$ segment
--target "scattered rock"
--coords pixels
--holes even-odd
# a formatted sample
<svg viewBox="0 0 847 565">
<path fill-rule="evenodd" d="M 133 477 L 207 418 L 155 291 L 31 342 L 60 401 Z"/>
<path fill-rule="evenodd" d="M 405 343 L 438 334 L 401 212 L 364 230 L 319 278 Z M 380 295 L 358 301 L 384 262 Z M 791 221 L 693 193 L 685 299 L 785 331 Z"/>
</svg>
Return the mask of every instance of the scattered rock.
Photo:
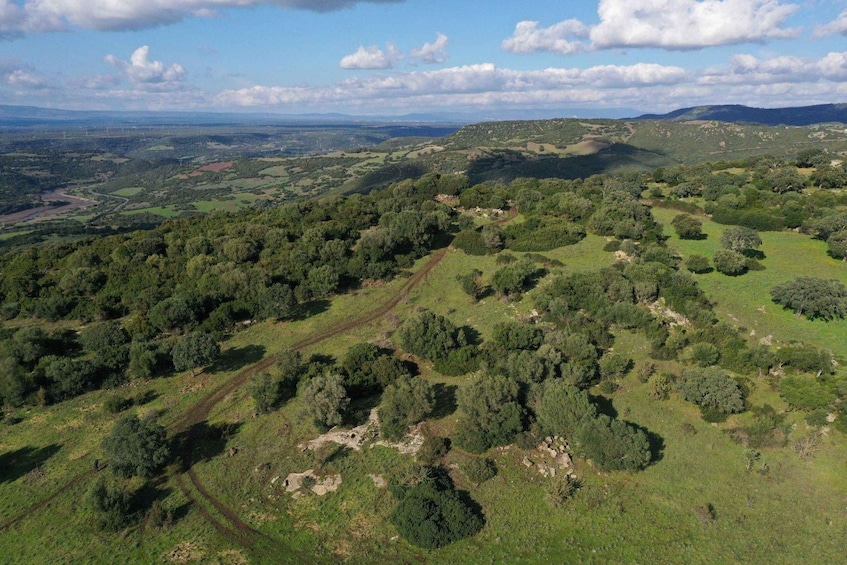
<svg viewBox="0 0 847 565">
<path fill-rule="evenodd" d="M 205 553 L 199 545 L 193 542 L 183 541 L 178 544 L 173 550 L 163 553 L 162 560 L 170 563 L 188 563 L 202 560 L 205 556 Z"/>
<path fill-rule="evenodd" d="M 373 474 L 369 474 L 369 476 L 372 480 L 374 484 L 377 488 L 387 488 L 387 481 L 381 476 Z"/>
<path fill-rule="evenodd" d="M 371 410 L 368 420 L 365 424 L 361 425 L 349 430 L 338 429 L 334 428 L 325 434 L 307 442 L 300 444 L 301 450 L 315 450 L 327 443 L 335 443 L 342 446 L 356 451 L 360 450 L 363 444 L 370 439 L 375 438 L 378 434 L 379 424 L 377 410 Z"/>
<path fill-rule="evenodd" d="M 319 480 L 317 483 L 312 486 L 311 490 L 318 496 L 323 496 L 331 492 L 336 492 L 342 483 L 342 476 L 339 474 L 335 475 L 328 475 Z"/>
<path fill-rule="evenodd" d="M 534 462 L 528 457 L 525 456 L 523 459 L 522 464 L 527 467 L 532 467 L 534 464 Z"/>
</svg>

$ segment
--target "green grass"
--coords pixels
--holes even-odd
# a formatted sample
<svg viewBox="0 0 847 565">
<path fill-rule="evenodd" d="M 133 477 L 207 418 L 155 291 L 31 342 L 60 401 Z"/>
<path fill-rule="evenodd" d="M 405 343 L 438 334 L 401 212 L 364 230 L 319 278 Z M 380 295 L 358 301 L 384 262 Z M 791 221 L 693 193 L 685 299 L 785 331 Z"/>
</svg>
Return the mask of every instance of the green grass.
<svg viewBox="0 0 847 565">
<path fill-rule="evenodd" d="M 234 423 L 239 427 L 223 451 L 194 466 L 205 488 L 254 528 L 283 545 L 274 562 L 304 562 L 573 563 L 756 563 L 766 556 L 782 563 L 841 562 L 847 521 L 843 498 L 847 483 L 843 468 L 844 436 L 834 430 L 825 436 L 813 461 L 802 461 L 789 447 L 760 450 L 769 473 L 746 472 L 743 447 L 733 442 L 724 431 L 746 421 L 749 415 L 734 416 L 720 426 L 704 423 L 696 407 L 678 399 L 651 401 L 647 387 L 630 374 L 610 399 L 619 417 L 636 423 L 662 439 L 661 458 L 643 472 L 599 474 L 587 462 L 577 459 L 574 465 L 583 485 L 567 506 L 555 511 L 544 501 L 545 478 L 521 463 L 525 455 L 539 461 L 538 451 L 524 452 L 515 447 L 488 453 L 497 463 L 499 475 L 475 488 L 458 472 L 454 481 L 482 506 L 487 525 L 477 536 L 431 552 L 405 544 L 387 518 L 397 502 L 387 490 L 375 487 L 369 473 L 388 478 L 410 466 L 414 460 L 384 446 L 340 453 L 325 463 L 321 473 L 341 473 L 343 480 L 338 492 L 295 500 L 283 492 L 282 481 L 288 473 L 315 468 L 315 457 L 298 446 L 319 432 L 300 416 L 301 406 L 296 399 L 270 414 L 255 417 L 253 402 L 245 388 L 228 395 L 210 414 L 209 424 Z M 221 537 L 169 479 L 159 488 L 168 489 L 164 504 L 187 512 L 170 529 L 155 531 L 137 527 L 120 536 L 97 535 L 79 508 L 89 483 L 82 484 L 6 532 L 0 532 L 0 551 L 13 562 L 158 562 L 181 543 L 192 543 L 203 555 L 201 562 L 231 562 L 237 554 L 264 563 L 266 555 L 254 554 Z M 36 481 L 6 476 L 0 483 L 0 520 L 5 520 L 47 496 L 67 480 L 90 467 L 112 422 L 100 407 L 113 391 L 97 391 L 56 406 L 19 411 L 19 424 L 0 424 L 0 451 L 59 446 L 44 464 L 45 478 Z M 784 341 L 799 338 L 835 349 L 843 343 L 844 326 L 807 322 L 777 308 L 766 299 L 769 286 L 794 275 L 790 269 L 845 280 L 839 264 L 826 258 L 823 244 L 794 233 L 765 233 L 766 270 L 732 278 L 715 273 L 697 277 L 722 314 L 735 316 L 738 324 Z M 478 267 L 487 281 L 498 267 L 495 256 L 471 257 L 452 249 L 390 316 L 305 350 L 341 357 L 353 343 L 391 338 L 395 324 L 423 306 L 488 335 L 495 322 L 531 313 L 533 290 L 514 303 L 489 296 L 474 304 L 460 290 L 455 277 Z M 337 297 L 313 315 L 300 321 L 257 324 L 232 336 L 224 345 L 228 351 L 261 346 L 266 356 L 379 306 L 406 282 L 402 277 L 390 283 L 368 286 Z M 133 396 L 152 388 L 158 397 L 138 411 L 156 411 L 167 425 L 234 372 L 204 372 L 193 379 L 185 374 L 124 387 L 116 392 Z M 614 255 L 601 250 L 607 240 L 591 235 L 578 244 L 542 254 L 564 262 L 563 273 L 610 265 Z M 723 226 L 705 222 L 706 241 L 669 241 L 684 254 L 714 252 Z M 650 347 L 640 333 L 618 332 L 614 350 L 642 362 Z M 786 408 L 766 381 L 752 378 L 750 402 Z M 423 364 L 422 377 L 449 387 L 466 387 L 474 377 L 442 377 Z M 432 433 L 450 434 L 458 417 L 454 412 L 425 424 Z M 800 414 L 791 413 L 792 441 L 809 433 Z M 696 511 L 708 503 L 715 508 L 717 520 L 702 522 Z M 656 216 L 667 226 L 675 213 L 656 209 Z M 662 362 L 659 370 L 678 370 L 677 363 Z"/>
<path fill-rule="evenodd" d="M 175 210 L 173 206 L 169 205 L 164 207 L 150 207 L 132 210 L 123 211 L 121 214 L 130 216 L 145 213 L 155 214 L 167 218 L 171 218 L 179 216 L 179 212 Z"/>
<path fill-rule="evenodd" d="M 759 262 L 766 268 L 761 271 L 751 271 L 739 277 L 731 277 L 715 272 L 696 276 L 696 280 L 715 304 L 719 316 L 745 329 L 751 336 L 760 339 L 770 335 L 779 342 L 803 341 L 827 348 L 842 356 L 847 349 L 847 321 L 841 320 L 827 322 L 796 317 L 793 312 L 783 309 L 771 301 L 770 289 L 777 284 L 802 276 L 836 279 L 847 284 L 847 263 L 830 258 L 826 252 L 826 243 L 795 232 L 760 232 L 763 243 L 760 249 L 767 257 Z M 706 240 L 680 240 L 670 227 L 665 232 L 673 237 L 667 243 L 684 257 L 697 253 L 710 258 L 720 247 L 720 236 L 726 227 L 702 218 Z M 670 210 L 654 209 L 655 217 L 667 227 L 678 212 Z"/>
<path fill-rule="evenodd" d="M 138 194 L 145 189 L 142 187 L 127 187 L 110 193 L 117 196 L 130 197 L 134 196 Z"/>
</svg>

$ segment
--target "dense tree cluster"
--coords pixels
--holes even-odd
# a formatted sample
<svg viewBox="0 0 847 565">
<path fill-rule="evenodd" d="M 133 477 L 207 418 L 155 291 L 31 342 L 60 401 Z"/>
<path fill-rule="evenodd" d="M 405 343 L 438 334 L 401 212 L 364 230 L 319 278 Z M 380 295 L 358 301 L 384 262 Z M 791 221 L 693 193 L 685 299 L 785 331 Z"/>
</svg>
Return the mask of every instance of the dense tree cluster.
<svg viewBox="0 0 847 565">
<path fill-rule="evenodd" d="M 847 287 L 841 282 L 834 280 L 826 280 L 813 277 L 799 277 L 791 281 L 782 282 L 771 289 L 771 294 L 773 301 L 787 309 L 794 310 L 798 317 L 803 315 L 810 319 L 821 319 L 828 320 L 838 318 L 844 318 L 847 313 Z"/>
</svg>

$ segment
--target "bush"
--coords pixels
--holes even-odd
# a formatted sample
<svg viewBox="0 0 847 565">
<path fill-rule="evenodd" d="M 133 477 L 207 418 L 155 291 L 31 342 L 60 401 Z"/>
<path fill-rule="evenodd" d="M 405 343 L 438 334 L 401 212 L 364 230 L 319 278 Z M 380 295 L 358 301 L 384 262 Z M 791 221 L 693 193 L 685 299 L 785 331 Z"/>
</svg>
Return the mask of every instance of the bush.
<svg viewBox="0 0 847 565">
<path fill-rule="evenodd" d="M 614 380 L 624 377 L 632 368 L 634 364 L 632 359 L 616 353 L 607 353 L 599 359 L 599 367 L 602 380 Z"/>
<path fill-rule="evenodd" d="M 409 426 L 420 421 L 430 413 L 435 405 L 435 398 L 432 385 L 422 378 L 405 375 L 387 387 L 383 393 L 381 407 L 379 411 L 382 432 L 389 440 L 397 440 L 401 438 Z"/>
<path fill-rule="evenodd" d="M 709 272 L 711 269 L 709 259 L 704 256 L 695 254 L 689 256 L 685 261 L 685 267 L 690 271 L 694 273 L 700 274 Z"/>
<path fill-rule="evenodd" d="M 497 472 L 497 468 L 494 461 L 487 458 L 475 457 L 469 456 L 460 460 L 459 464 L 459 468 L 472 483 L 478 485 L 496 476 Z"/>
<path fill-rule="evenodd" d="M 682 360 L 691 362 L 701 367 L 705 367 L 717 364 L 720 358 L 720 352 L 716 346 L 711 343 L 701 342 L 692 344 L 682 355 Z"/>
<path fill-rule="evenodd" d="M 819 319 L 828 320 L 844 318 L 847 313 L 847 286 L 836 280 L 827 280 L 811 277 L 798 277 L 792 281 L 788 281 L 777 285 L 770 291 L 773 301 L 787 309 L 795 310 L 796 317 L 803 315 L 810 319 Z"/>
<path fill-rule="evenodd" d="M 579 428 L 575 439 L 581 453 L 587 458 L 592 460 L 597 467 L 604 471 L 623 470 L 632 471 L 641 469 L 648 465 L 652 458 L 649 441 L 645 433 L 632 425 L 620 420 L 614 420 L 602 414 L 595 418 L 585 420 Z"/>
<path fill-rule="evenodd" d="M 716 367 L 702 368 L 693 367 L 683 370 L 682 379 L 678 384 L 677 388 L 684 399 L 705 408 L 712 409 L 725 413 L 736 413 L 744 410 L 744 402 L 742 392 L 737 383 L 728 375 Z"/>
<path fill-rule="evenodd" d="M 127 478 L 134 476 L 150 478 L 163 468 L 170 458 L 171 452 L 165 429 L 150 418 L 140 419 L 135 414 L 124 416 L 117 421 L 108 435 L 102 442 L 103 449 L 107 457 L 111 460 L 109 466 L 116 475 Z"/>
<path fill-rule="evenodd" d="M 796 377 L 785 377 L 780 383 L 780 394 L 787 403 L 796 408 L 804 410 L 814 410 L 823 409 L 827 407 L 835 400 L 836 396 L 834 392 L 817 380 L 812 378 Z"/>
<path fill-rule="evenodd" d="M 132 509 L 132 494 L 110 485 L 102 477 L 88 490 L 87 499 L 88 506 L 94 513 L 94 519 L 96 527 L 101 530 L 113 532 L 118 531 L 129 525 L 135 520 L 136 516 Z"/>
<path fill-rule="evenodd" d="M 115 395 L 108 398 L 104 403 L 104 409 L 107 414 L 117 414 L 132 406 L 134 402 L 133 399 L 124 397 L 120 395 Z"/>
<path fill-rule="evenodd" d="M 416 459 L 420 464 L 430 466 L 435 464 L 443 457 L 447 454 L 450 449 L 450 444 L 449 439 L 438 436 L 426 436 L 421 446 L 416 455 Z"/>
<path fill-rule="evenodd" d="M 484 520 L 467 501 L 456 492 L 448 479 L 428 479 L 409 489 L 405 492 L 402 499 L 390 516 L 390 520 L 404 538 L 412 544 L 427 549 L 435 549 L 475 534 L 484 527 Z"/>
<path fill-rule="evenodd" d="M 713 263 L 716 270 L 723 274 L 731 276 L 737 276 L 745 273 L 747 270 L 746 258 L 740 253 L 736 251 L 728 249 L 723 249 L 715 252 L 713 259 Z"/>
<path fill-rule="evenodd" d="M 578 489 L 580 485 L 579 481 L 571 476 L 560 474 L 547 484 L 545 488 L 546 494 L 545 498 L 550 505 L 555 508 L 561 508 L 565 506 L 567 502 L 571 499 Z"/>
<path fill-rule="evenodd" d="M 338 374 L 324 374 L 313 378 L 308 382 L 301 393 L 304 416 L 310 419 L 319 428 L 326 429 L 342 423 L 343 416 L 349 404 L 350 400 L 343 385 L 344 378 Z"/>
<path fill-rule="evenodd" d="M 455 438 L 456 444 L 471 452 L 480 453 L 493 446 L 508 444 L 523 428 L 523 409 L 518 400 L 519 385 L 516 381 L 500 375 L 484 375 L 469 386 L 459 390 L 457 397 L 459 409 L 462 413 L 458 423 Z"/>
<path fill-rule="evenodd" d="M 479 256 L 486 255 L 489 251 L 484 242 L 482 234 L 474 229 L 460 231 L 454 239 L 452 245 L 470 255 Z"/>
<path fill-rule="evenodd" d="M 435 360 L 433 367 L 436 372 L 446 376 L 461 376 L 477 370 L 480 364 L 477 346 L 469 345 L 450 351 L 445 358 Z"/>
<path fill-rule="evenodd" d="M 255 402 L 257 412 L 261 414 L 268 413 L 278 405 L 282 397 L 281 382 L 273 377 L 266 371 L 252 377 L 249 382 L 248 389 Z"/>
<path fill-rule="evenodd" d="M 700 239 L 702 236 L 702 222 L 698 219 L 687 214 L 682 214 L 675 216 L 671 223 L 678 235 L 682 239 Z"/>
<path fill-rule="evenodd" d="M 459 339 L 459 329 L 448 319 L 425 309 L 415 317 L 409 319 L 398 330 L 399 343 L 405 350 L 424 359 L 435 360 L 446 357 L 450 351 L 468 343 L 461 343 Z"/>
</svg>

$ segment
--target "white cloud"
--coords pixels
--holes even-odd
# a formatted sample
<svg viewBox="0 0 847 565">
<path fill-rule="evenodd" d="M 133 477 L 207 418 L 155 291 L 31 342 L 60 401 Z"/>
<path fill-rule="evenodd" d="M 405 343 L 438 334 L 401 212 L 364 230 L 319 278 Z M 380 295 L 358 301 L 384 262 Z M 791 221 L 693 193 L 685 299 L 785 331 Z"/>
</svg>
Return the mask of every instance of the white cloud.
<svg viewBox="0 0 847 565">
<path fill-rule="evenodd" d="M 0 0 L 0 38 L 34 32 L 64 31 L 75 27 L 98 30 L 129 30 L 142 29 L 177 22 L 187 17 L 212 17 L 217 9 L 242 8 L 264 5 L 273 5 L 281 8 L 328 12 L 352 7 L 360 3 L 393 3 L 405 0 L 97 0 L 25 0 L 22 4 L 11 0 Z"/>
<path fill-rule="evenodd" d="M 767 85 L 809 83 L 818 83 L 822 81 L 837 82 L 847 81 L 847 52 L 832 52 L 820 59 L 791 56 L 780 56 L 768 59 L 761 59 L 749 54 L 741 54 L 731 57 L 728 66 L 709 69 L 703 72 L 698 82 L 705 85 Z"/>
<path fill-rule="evenodd" d="M 437 33 L 437 39 L 432 43 L 426 43 L 419 48 L 410 50 L 410 56 L 424 64 L 440 64 L 446 61 L 448 57 L 446 51 L 449 41 L 448 37 L 442 33 Z"/>
<path fill-rule="evenodd" d="M 541 28 L 538 22 L 526 21 L 518 23 L 512 36 L 503 42 L 503 48 L 514 53 L 549 52 L 566 55 L 581 52 L 588 49 L 635 48 L 651 47 L 672 50 L 684 50 L 752 42 L 761 43 L 771 39 L 796 37 L 800 30 L 784 27 L 790 16 L 799 9 L 798 5 L 772 0 L 600 0 L 598 7 L 600 23 L 589 28 L 579 20 L 567 20 L 546 28 Z M 590 45 L 576 39 L 590 38 Z"/>
<path fill-rule="evenodd" d="M 397 49 L 393 44 L 389 43 L 385 51 L 376 46 L 372 46 L 368 47 L 360 46 L 355 53 L 344 56 L 339 63 L 340 68 L 351 70 L 378 69 L 388 69 L 393 68 L 396 63 L 403 58 Z"/>
<path fill-rule="evenodd" d="M 105 61 L 114 67 L 133 84 L 148 87 L 152 89 L 173 89 L 178 88 L 186 75 L 185 69 L 180 65 L 176 63 L 167 66 L 160 61 L 150 61 L 149 56 L 150 47 L 145 45 L 135 50 L 131 56 L 129 62 L 124 61 L 110 54 L 105 57 Z"/>
<path fill-rule="evenodd" d="M 476 106 L 497 103 L 520 104 L 561 102 L 602 97 L 601 88 L 609 91 L 672 85 L 686 80 L 686 71 L 678 67 L 644 64 L 629 66 L 605 66 L 582 69 L 551 68 L 542 70 L 524 71 L 501 68 L 488 63 L 427 71 L 421 71 L 348 79 L 331 86 L 319 87 L 275 87 L 259 86 L 222 92 L 216 99 L 217 105 L 254 107 L 271 106 L 319 107 L 357 106 L 404 107 L 418 104 L 444 106 L 455 104 Z"/>
<path fill-rule="evenodd" d="M 514 53 L 523 54 L 539 52 L 550 52 L 565 55 L 581 52 L 587 48 L 583 42 L 569 40 L 570 37 L 587 38 L 589 33 L 589 28 L 579 21 L 574 19 L 569 19 L 547 28 L 541 28 L 538 21 L 523 21 L 518 23 L 512 37 L 503 41 L 502 46 L 505 50 Z"/>
<path fill-rule="evenodd" d="M 31 72 L 18 68 L 6 73 L 4 78 L 7 85 L 20 90 L 40 90 L 48 87 L 47 81 L 43 78 Z"/>
<path fill-rule="evenodd" d="M 825 25 L 817 27 L 815 31 L 815 36 L 820 37 L 822 36 L 839 34 L 843 35 L 847 35 L 847 8 L 837 18 L 837 19 Z"/>
</svg>

